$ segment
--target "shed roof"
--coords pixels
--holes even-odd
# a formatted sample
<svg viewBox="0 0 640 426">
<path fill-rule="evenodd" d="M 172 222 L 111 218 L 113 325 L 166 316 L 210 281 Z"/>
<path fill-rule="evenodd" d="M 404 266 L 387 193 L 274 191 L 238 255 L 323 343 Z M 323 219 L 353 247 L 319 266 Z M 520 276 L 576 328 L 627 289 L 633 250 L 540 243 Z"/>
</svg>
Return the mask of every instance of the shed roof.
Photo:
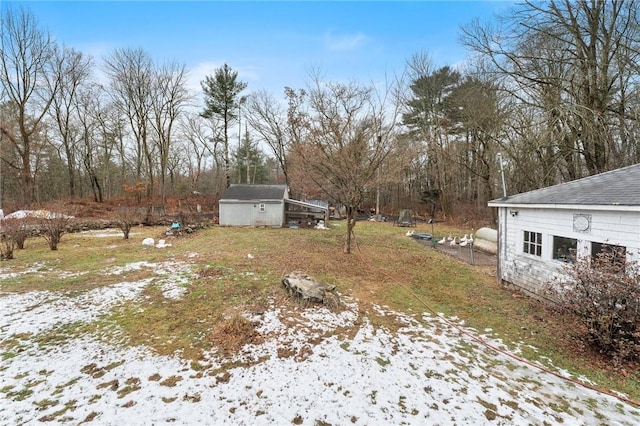
<svg viewBox="0 0 640 426">
<path fill-rule="evenodd" d="M 221 200 L 282 200 L 286 198 L 287 189 L 287 185 L 260 185 L 238 184 L 231 184 L 222 195 Z"/>
<path fill-rule="evenodd" d="M 492 200 L 488 205 L 497 206 L 504 204 L 539 204 L 572 205 L 625 206 L 640 206 L 640 163 L 611 171 L 544 188 L 510 196 L 500 199 Z"/>
</svg>

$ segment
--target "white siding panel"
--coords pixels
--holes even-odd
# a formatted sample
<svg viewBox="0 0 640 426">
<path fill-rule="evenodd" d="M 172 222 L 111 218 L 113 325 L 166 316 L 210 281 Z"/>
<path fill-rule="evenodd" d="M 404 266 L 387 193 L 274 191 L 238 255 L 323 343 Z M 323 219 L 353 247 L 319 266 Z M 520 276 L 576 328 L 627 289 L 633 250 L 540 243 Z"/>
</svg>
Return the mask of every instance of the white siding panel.
<svg viewBox="0 0 640 426">
<path fill-rule="evenodd" d="M 561 236 L 578 240 L 578 252 L 582 255 L 590 254 L 590 242 L 607 243 L 626 247 L 629 261 L 640 261 L 640 212 L 628 211 L 576 210 L 533 208 L 512 208 L 500 207 L 499 211 L 501 238 L 503 247 L 499 250 L 500 278 L 529 292 L 539 294 L 544 285 L 563 273 L 563 263 L 552 259 L 553 236 Z M 538 232 L 542 234 L 543 248 L 541 257 L 523 253 L 523 231 Z M 583 232 L 574 230 L 574 214 L 591 215 L 590 228 Z"/>
</svg>

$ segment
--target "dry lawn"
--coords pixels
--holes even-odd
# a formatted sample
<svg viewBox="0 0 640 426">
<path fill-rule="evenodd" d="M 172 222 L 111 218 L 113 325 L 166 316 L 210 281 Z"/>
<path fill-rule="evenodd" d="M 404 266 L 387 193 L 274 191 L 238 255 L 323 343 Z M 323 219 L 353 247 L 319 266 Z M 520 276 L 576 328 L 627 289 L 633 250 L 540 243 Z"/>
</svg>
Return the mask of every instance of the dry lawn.
<svg viewBox="0 0 640 426">
<path fill-rule="evenodd" d="M 241 312 L 262 312 L 274 300 L 295 315 L 299 303 L 287 298 L 281 284 L 282 275 L 298 270 L 335 285 L 341 295 L 357 299 L 364 315 L 374 326 L 384 326 L 392 331 L 400 326 L 392 316 L 379 315 L 365 307 L 377 305 L 419 317 L 422 312 L 443 313 L 457 318 L 476 330 L 491 330 L 509 346 L 518 346 L 526 358 L 588 378 L 601 387 L 617 389 L 640 401 L 640 376 L 634 365 L 614 369 L 574 339 L 572 321 L 546 309 L 537 302 L 498 285 L 492 267 L 476 267 L 459 262 L 405 236 L 406 230 L 387 223 L 358 222 L 353 253 L 347 256 L 342 253 L 345 224 L 335 221 L 329 231 L 292 229 L 232 228 L 213 227 L 187 236 L 166 239 L 171 246 L 163 249 L 141 247 L 142 237 L 163 238 L 164 228 L 134 228 L 131 239 L 97 238 L 81 234 L 64 235 L 57 252 L 50 251 L 43 240 L 29 239 L 11 262 L 3 262 L 2 267 L 16 276 L 0 281 L 2 292 L 26 292 L 30 290 L 83 291 L 116 282 L 121 276 L 103 274 L 105 268 L 117 269 L 133 262 L 170 262 L 188 260 L 196 265 L 194 275 L 185 274 L 185 292 L 180 299 L 168 299 L 159 285 L 144 288 L 144 302 L 124 302 L 109 314 L 91 325 L 93 333 L 131 345 L 144 344 L 160 355 L 179 354 L 197 366 L 204 352 L 214 349 L 224 354 L 232 353 L 247 343 L 258 343 L 261 338 Z M 40 337 L 43 344 L 63 341 L 65 336 L 87 331 L 82 324 Z M 143 266 L 127 273 L 127 280 L 142 280 L 154 273 Z M 435 234 L 445 235 L 451 230 L 438 227 Z M 358 331 L 354 329 L 335 331 L 353 335 Z M 425 226 L 415 232 L 431 232 L 431 226 Z M 38 274 L 20 275 L 37 267 Z M 11 352 L 6 343 L 1 352 Z"/>
</svg>

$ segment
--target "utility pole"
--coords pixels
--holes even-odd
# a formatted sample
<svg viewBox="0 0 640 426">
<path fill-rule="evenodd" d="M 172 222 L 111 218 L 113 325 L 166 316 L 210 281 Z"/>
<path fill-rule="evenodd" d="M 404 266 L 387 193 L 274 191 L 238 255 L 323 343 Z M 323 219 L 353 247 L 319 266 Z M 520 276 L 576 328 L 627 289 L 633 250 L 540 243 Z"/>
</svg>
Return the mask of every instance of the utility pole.
<svg viewBox="0 0 640 426">
<path fill-rule="evenodd" d="M 376 171 L 377 180 L 378 180 L 376 187 L 376 206 L 375 210 L 376 218 L 378 218 L 380 214 L 380 187 L 379 172 L 380 174 L 379 167 Z M 382 136 L 378 134 L 377 138 L 379 147 L 381 144 Z"/>
<path fill-rule="evenodd" d="M 498 153 L 497 155 L 499 163 L 502 185 L 503 194 L 503 198 L 506 198 L 507 196 L 506 186 L 504 174 L 504 169 L 503 158 L 501 153 Z"/>
<path fill-rule="evenodd" d="M 238 150 L 242 145 L 242 137 L 241 118 L 242 106 L 246 100 L 246 96 L 242 96 L 239 100 L 238 105 L 238 128 L 239 126 L 238 135 Z M 249 162 L 248 143 L 245 143 L 245 152 L 247 172 L 246 173 L 246 179 L 247 179 L 246 183 L 249 184 Z M 245 129 L 245 137 L 249 137 L 248 136 Z"/>
</svg>

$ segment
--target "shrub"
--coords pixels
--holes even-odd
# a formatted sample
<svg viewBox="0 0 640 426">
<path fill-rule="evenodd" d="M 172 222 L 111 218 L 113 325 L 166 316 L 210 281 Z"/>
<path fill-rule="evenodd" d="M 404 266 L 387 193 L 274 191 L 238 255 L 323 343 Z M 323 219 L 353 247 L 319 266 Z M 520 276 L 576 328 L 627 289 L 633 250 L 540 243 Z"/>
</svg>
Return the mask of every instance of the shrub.
<svg viewBox="0 0 640 426">
<path fill-rule="evenodd" d="M 0 221 L 0 260 L 10 260 L 14 258 L 13 253 L 16 245 L 15 241 L 14 232 L 14 221 L 10 219 L 4 219 Z"/>
<path fill-rule="evenodd" d="M 142 215 L 138 211 L 138 209 L 134 207 L 120 206 L 117 211 L 117 225 L 123 233 L 123 238 L 128 239 L 132 227 L 135 225 L 140 223 L 142 219 Z"/>
<path fill-rule="evenodd" d="M 18 220 L 18 224 L 15 231 L 14 236 L 14 240 L 17 248 L 20 250 L 24 249 L 24 245 L 26 240 L 29 235 L 28 227 L 26 221 Z"/>
<path fill-rule="evenodd" d="M 640 269 L 636 263 L 626 261 L 624 254 L 611 250 L 605 250 L 594 258 L 587 257 L 579 259 L 573 264 L 567 265 L 568 279 L 558 280 L 547 287 L 547 292 L 558 304 L 559 308 L 575 314 L 584 327 L 582 333 L 590 345 L 599 352 L 613 359 L 614 362 L 637 360 L 640 356 Z"/>
<path fill-rule="evenodd" d="M 57 250 L 59 242 L 61 241 L 62 235 L 66 232 L 69 225 L 73 218 L 72 216 L 56 212 L 49 212 L 47 216 L 40 219 L 40 228 L 44 239 L 48 242 L 50 249 L 54 251 Z"/>
<path fill-rule="evenodd" d="M 26 222 L 24 219 L 0 219 L 0 259 L 7 260 L 13 259 L 14 257 L 13 253 L 15 248 L 22 249 L 24 248 L 24 243 L 28 235 L 28 230 Z"/>
</svg>

